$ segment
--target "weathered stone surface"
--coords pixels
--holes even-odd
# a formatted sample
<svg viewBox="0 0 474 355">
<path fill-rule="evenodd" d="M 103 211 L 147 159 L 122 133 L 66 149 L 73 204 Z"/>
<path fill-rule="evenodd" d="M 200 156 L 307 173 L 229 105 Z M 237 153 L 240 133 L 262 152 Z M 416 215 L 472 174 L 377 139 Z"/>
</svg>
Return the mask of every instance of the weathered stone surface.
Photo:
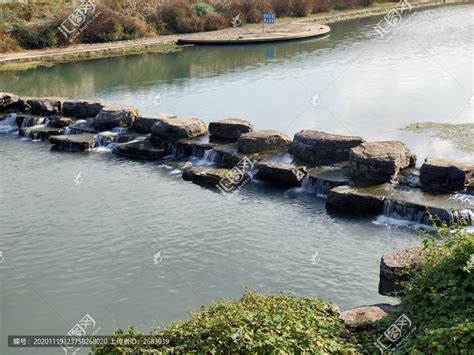
<svg viewBox="0 0 474 355">
<path fill-rule="evenodd" d="M 212 137 L 222 138 L 229 139 L 237 140 L 242 134 L 247 133 L 254 131 L 253 125 L 248 121 L 240 119 L 234 118 L 229 118 L 221 120 L 218 121 L 210 122 L 209 127 L 209 132 Z"/>
<path fill-rule="evenodd" d="M 208 187 L 216 187 L 219 182 L 224 178 L 229 171 L 228 169 L 219 169 L 200 167 L 191 167 L 184 170 L 182 176 L 183 180 L 190 181 L 198 185 Z"/>
<path fill-rule="evenodd" d="M 151 129 L 151 139 L 153 144 L 158 145 L 162 144 L 164 142 L 174 142 L 180 139 L 193 137 L 203 135 L 207 133 L 207 124 L 201 120 L 196 118 L 184 119 L 186 118 L 161 118 L 158 122 L 153 125 Z"/>
<path fill-rule="evenodd" d="M 66 127 L 70 125 L 74 122 L 71 118 L 67 117 L 64 117 L 60 115 L 52 115 L 48 117 L 50 127 L 51 126 L 57 128 L 62 128 Z"/>
<path fill-rule="evenodd" d="M 383 210 L 384 198 L 383 196 L 377 196 L 363 191 L 363 189 L 355 189 L 349 186 L 340 186 L 333 188 L 329 191 L 326 202 L 326 207 L 331 210 L 354 213 L 355 214 L 362 214 L 377 215 L 381 214 Z"/>
<path fill-rule="evenodd" d="M 238 147 L 239 151 L 246 154 L 250 153 L 254 153 L 281 148 L 286 148 L 291 144 L 291 140 L 284 134 L 280 132 L 271 130 L 262 130 L 243 134 L 239 137 L 238 142 Z"/>
<path fill-rule="evenodd" d="M 16 108 L 16 105 L 17 107 L 19 101 L 19 97 L 16 95 L 9 93 L 4 92 L 0 92 L 0 112 L 11 108 Z"/>
<path fill-rule="evenodd" d="M 289 148 L 289 152 L 299 159 L 313 163 L 331 163 L 348 160 L 350 149 L 359 145 L 364 142 L 363 138 L 356 136 L 346 136 L 326 133 L 324 132 L 308 130 L 303 130 L 295 134 L 293 142 Z"/>
<path fill-rule="evenodd" d="M 350 326 L 354 326 L 358 328 L 364 328 L 368 326 L 372 323 L 384 318 L 385 317 L 396 309 L 396 307 L 392 305 L 388 304 L 375 304 L 373 305 L 362 306 L 346 310 L 341 313 L 341 319 Z"/>
<path fill-rule="evenodd" d="M 67 100 L 63 102 L 63 112 L 65 116 L 68 116 L 83 119 L 94 117 L 101 111 L 104 106 L 101 101 L 95 100 Z"/>
<path fill-rule="evenodd" d="M 99 131 L 105 131 L 110 130 L 116 127 L 121 127 L 126 128 L 131 127 L 135 119 L 139 113 L 139 111 L 137 108 L 133 108 L 121 105 L 105 105 L 97 115 L 94 121 L 94 128 Z"/>
<path fill-rule="evenodd" d="M 306 168 L 302 166 L 296 166 L 292 164 L 288 164 L 267 160 L 262 161 L 258 162 L 256 167 L 257 171 L 256 176 L 257 179 L 267 181 L 274 185 L 286 187 L 293 187 L 300 186 L 303 179 L 307 172 Z"/>
<path fill-rule="evenodd" d="M 118 145 L 114 148 L 113 153 L 120 156 L 128 158 L 136 159 L 151 160 L 157 160 L 161 158 L 166 155 L 166 150 L 156 147 L 151 143 L 149 138 L 143 140 L 138 140 Z"/>
<path fill-rule="evenodd" d="M 178 118 L 176 117 L 178 116 L 161 113 L 160 114 L 149 116 L 142 115 L 142 116 L 137 117 L 133 123 L 132 128 L 133 129 L 139 133 L 147 134 L 151 133 L 151 130 L 152 126 L 164 118 L 172 119 L 173 118 Z"/>
<path fill-rule="evenodd" d="M 382 295 L 389 295 L 393 296 L 399 294 L 403 289 L 400 282 L 409 280 L 416 271 L 416 267 L 422 258 L 421 253 L 421 247 L 419 246 L 410 248 L 395 250 L 387 253 L 382 256 L 380 265 L 379 292 Z"/>
<path fill-rule="evenodd" d="M 425 161 L 420 170 L 420 180 L 423 185 L 434 189 L 454 191 L 461 191 L 466 190 L 469 185 L 474 181 L 474 164 L 471 164 L 462 162 L 429 157 L 425 159 Z"/>
<path fill-rule="evenodd" d="M 82 133 L 84 134 L 70 135 L 66 135 L 52 136 L 48 138 L 51 144 L 55 145 L 59 148 L 72 151 L 81 151 L 88 150 L 92 148 L 97 144 L 96 139 L 94 134 Z"/>
<path fill-rule="evenodd" d="M 29 108 L 32 114 L 37 115 L 48 115 L 56 113 L 61 111 L 62 107 L 62 102 L 67 99 L 63 97 L 31 97 L 26 99 L 26 107 L 30 107 Z"/>
<path fill-rule="evenodd" d="M 312 193 L 317 193 L 318 195 L 327 196 L 330 190 L 335 187 L 339 186 L 348 185 L 350 182 L 349 176 L 350 170 L 349 166 L 324 166 L 320 167 L 308 169 L 308 173 L 303 181 L 302 187 L 304 187 L 307 192 Z"/>
<path fill-rule="evenodd" d="M 59 135 L 63 134 L 64 130 L 63 128 L 49 127 L 42 125 L 38 125 L 36 126 L 26 127 L 19 129 L 19 136 L 34 139 L 32 140 L 46 139 L 52 136 Z"/>
<path fill-rule="evenodd" d="M 383 141 L 381 142 L 365 142 L 350 150 L 350 154 L 351 178 L 355 180 L 367 183 L 380 183 L 387 182 L 396 177 L 401 170 L 415 165 L 416 161 L 416 157 L 407 147 L 404 143 L 397 141 Z"/>
</svg>

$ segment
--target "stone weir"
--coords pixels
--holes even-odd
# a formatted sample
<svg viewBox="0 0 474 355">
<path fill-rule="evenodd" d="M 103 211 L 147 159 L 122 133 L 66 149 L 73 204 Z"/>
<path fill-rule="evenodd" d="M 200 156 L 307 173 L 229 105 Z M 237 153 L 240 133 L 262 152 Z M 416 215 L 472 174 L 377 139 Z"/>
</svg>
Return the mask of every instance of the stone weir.
<svg viewBox="0 0 474 355">
<path fill-rule="evenodd" d="M 0 93 L 0 134 L 17 132 L 21 137 L 49 141 L 55 149 L 74 151 L 87 151 L 99 146 L 106 146 L 115 154 L 124 158 L 165 162 L 182 170 L 184 180 L 222 192 L 227 195 L 241 191 L 252 178 L 282 188 L 294 188 L 326 198 L 327 209 L 339 213 L 371 215 L 429 225 L 436 223 L 473 223 L 474 164 L 428 157 L 418 171 L 415 167 L 416 157 L 403 142 L 395 141 L 368 142 L 361 137 L 340 135 L 308 130 L 299 131 L 292 140 L 282 132 L 268 130 L 256 130 L 251 123 L 243 119 L 229 118 L 206 123 L 199 118 L 184 118 L 169 114 L 141 115 L 137 108 L 110 104 L 95 100 L 71 100 L 60 97 L 22 97 L 9 93 Z"/>
</svg>

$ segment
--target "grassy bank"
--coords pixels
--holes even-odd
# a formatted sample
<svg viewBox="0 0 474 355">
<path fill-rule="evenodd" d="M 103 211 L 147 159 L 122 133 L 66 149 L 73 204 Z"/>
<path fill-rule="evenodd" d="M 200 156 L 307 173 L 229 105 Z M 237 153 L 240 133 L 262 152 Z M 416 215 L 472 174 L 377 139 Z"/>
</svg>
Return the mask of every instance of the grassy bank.
<svg viewBox="0 0 474 355">
<path fill-rule="evenodd" d="M 151 334 L 166 344 L 138 347 L 128 346 L 110 346 L 95 349 L 95 353 L 100 355 L 107 354 L 177 353 L 364 353 L 371 354 L 380 352 L 373 343 L 403 314 L 410 318 L 412 332 L 406 333 L 406 337 L 396 350 L 401 353 L 470 353 L 474 345 L 474 235 L 461 228 L 450 229 L 440 228 L 435 236 L 426 235 L 422 251 L 424 258 L 414 278 L 407 284 L 398 311 L 363 329 L 348 326 L 340 319 L 337 311 L 329 303 L 309 298 L 302 298 L 287 294 L 277 294 L 263 295 L 248 291 L 240 301 L 220 301 L 209 307 L 203 307 L 200 312 L 191 314 L 190 320 L 173 324 L 160 333 L 153 330 Z M 131 328 L 126 332 L 118 330 L 115 336 L 140 338 L 145 335 Z"/>
<path fill-rule="evenodd" d="M 24 4 L 14 3 L 0 4 L 0 52 L 20 51 L 26 49 L 36 49 L 60 47 L 80 43 L 100 43 L 135 39 L 144 37 L 177 33 L 190 33 L 222 29 L 232 27 L 232 22 L 242 24 L 262 22 L 263 12 L 275 12 L 278 17 L 303 17 L 311 14 L 369 6 L 373 0 L 210 0 L 204 1 L 184 0 L 95 0 L 96 8 L 88 10 L 84 19 L 76 19 L 77 28 L 67 21 L 66 28 L 72 32 L 65 35 L 58 28 L 78 6 L 76 1 L 46 1 L 39 3 Z"/>
</svg>

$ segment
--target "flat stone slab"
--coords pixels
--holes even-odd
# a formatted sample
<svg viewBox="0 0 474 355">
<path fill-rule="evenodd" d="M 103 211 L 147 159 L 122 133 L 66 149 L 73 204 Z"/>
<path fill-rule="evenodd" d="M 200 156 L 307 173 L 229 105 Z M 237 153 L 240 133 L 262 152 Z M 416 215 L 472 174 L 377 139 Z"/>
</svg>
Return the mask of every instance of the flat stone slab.
<svg viewBox="0 0 474 355">
<path fill-rule="evenodd" d="M 103 109 L 104 105 L 101 101 L 97 100 L 65 100 L 63 103 L 63 114 L 66 116 L 73 117 L 81 119 L 87 119 L 85 118 L 95 117 Z"/>
<path fill-rule="evenodd" d="M 131 127 L 135 119 L 139 114 L 139 110 L 136 108 L 120 105 L 108 104 L 103 106 L 101 110 L 97 115 L 94 120 L 94 128 L 98 131 L 107 131 L 112 129 L 116 127 L 120 127 L 125 128 Z"/>
<path fill-rule="evenodd" d="M 280 132 L 272 130 L 263 130 L 242 134 L 237 141 L 239 151 L 245 154 L 250 153 L 248 154 L 271 150 L 285 148 L 285 149 L 291 144 L 291 140 L 284 134 Z"/>
<path fill-rule="evenodd" d="M 237 140 L 242 134 L 247 133 L 254 131 L 253 125 L 248 121 L 236 118 L 230 118 L 226 119 L 210 122 L 209 127 L 209 132 L 212 137 L 222 138 L 226 139 Z"/>
<path fill-rule="evenodd" d="M 384 304 L 378 304 L 355 307 L 341 312 L 341 319 L 346 323 L 351 326 L 355 326 L 358 328 L 364 328 L 372 323 L 382 319 L 386 317 L 390 313 L 394 311 L 397 307 L 390 304 Z"/>
<path fill-rule="evenodd" d="M 201 167 L 192 167 L 184 169 L 182 176 L 183 180 L 187 181 L 191 181 L 195 184 L 206 187 L 217 188 L 218 183 L 224 178 L 229 171 L 228 169 L 220 169 Z"/>
<path fill-rule="evenodd" d="M 164 142 L 174 142 L 180 139 L 193 137 L 203 135 L 208 132 L 207 125 L 205 122 L 197 118 L 161 118 L 151 127 L 151 140 L 153 144 L 160 145 Z"/>
<path fill-rule="evenodd" d="M 356 214 L 378 215 L 382 214 L 385 196 L 379 196 L 368 190 L 354 188 L 350 186 L 340 186 L 331 189 L 327 195 L 326 208 L 330 210 L 338 211 Z"/>
<path fill-rule="evenodd" d="M 151 130 L 152 126 L 164 118 L 165 119 L 177 118 L 177 116 L 169 114 L 164 113 L 160 113 L 156 115 L 142 115 L 137 117 L 133 123 L 132 128 L 134 130 L 139 133 L 146 134 L 152 133 L 151 132 Z"/>
<path fill-rule="evenodd" d="M 40 140 L 47 139 L 52 136 L 55 136 L 63 134 L 64 130 L 63 128 L 49 127 L 41 125 L 27 127 L 19 129 L 19 136 L 27 138 L 30 138 L 34 140 Z"/>
<path fill-rule="evenodd" d="M 379 287 L 379 293 L 382 295 L 386 295 L 393 296 L 398 295 L 402 292 L 403 288 L 400 282 L 407 281 L 412 277 L 416 271 L 416 267 L 422 258 L 421 253 L 421 246 L 391 251 L 382 256 L 380 264 Z"/>
<path fill-rule="evenodd" d="M 82 133 L 84 134 L 70 135 L 65 135 L 53 136 L 49 137 L 49 142 L 59 148 L 71 151 L 82 151 L 92 149 L 97 144 L 96 138 L 94 134 Z"/>
<path fill-rule="evenodd" d="M 56 113 L 61 112 L 62 108 L 62 102 L 68 99 L 64 97 L 30 97 L 28 98 L 21 98 L 20 101 L 23 101 L 23 107 L 30 110 L 32 114 L 37 115 L 48 115 Z"/>
<path fill-rule="evenodd" d="M 349 185 L 350 181 L 349 177 L 350 169 L 348 165 L 342 166 L 327 166 L 308 169 L 308 173 L 304 180 L 304 187 L 308 192 L 313 193 L 317 193 L 318 195 L 327 196 L 329 192 L 332 188 L 345 185 Z"/>
<path fill-rule="evenodd" d="M 178 44 L 209 45 L 223 45 L 242 44 L 263 43 L 285 41 L 304 39 L 312 38 L 327 35 L 330 31 L 330 27 L 326 25 L 316 25 L 301 23 L 295 23 L 281 28 L 277 28 L 271 31 L 262 31 L 256 30 L 252 32 L 238 34 L 230 33 L 227 38 L 211 38 L 204 36 L 196 36 L 192 38 L 188 37 L 178 39 Z"/>
<path fill-rule="evenodd" d="M 433 189 L 453 191 L 463 191 L 467 189 L 470 184 L 474 183 L 474 164 L 457 161 L 427 157 L 420 170 L 420 180 L 423 185 Z"/>
<path fill-rule="evenodd" d="M 256 168 L 257 172 L 255 177 L 260 180 L 266 181 L 274 185 L 285 187 L 295 187 L 300 186 L 303 179 L 307 172 L 306 168 L 301 166 L 297 166 L 292 164 L 282 163 L 274 161 L 267 160 L 263 160 L 258 162 Z"/>
<path fill-rule="evenodd" d="M 113 153 L 119 156 L 133 159 L 152 160 L 158 160 L 166 155 L 166 151 L 153 145 L 149 139 L 142 140 L 137 140 L 122 144 L 119 144 L 113 149 Z"/>
<path fill-rule="evenodd" d="M 365 142 L 350 150 L 349 158 L 351 169 L 351 179 L 365 183 L 374 183 L 372 184 L 387 182 L 397 177 L 401 170 L 406 168 L 415 166 L 416 161 L 416 157 L 407 147 L 404 143 L 397 141 L 382 141 L 380 142 Z"/>
<path fill-rule="evenodd" d="M 356 147 L 365 141 L 362 137 L 354 136 L 346 136 L 327 133 L 318 131 L 307 130 L 303 130 L 295 134 L 294 140 L 289 149 L 289 152 L 302 161 L 318 164 L 325 163 L 332 163 L 349 160 L 350 149 Z"/>
</svg>

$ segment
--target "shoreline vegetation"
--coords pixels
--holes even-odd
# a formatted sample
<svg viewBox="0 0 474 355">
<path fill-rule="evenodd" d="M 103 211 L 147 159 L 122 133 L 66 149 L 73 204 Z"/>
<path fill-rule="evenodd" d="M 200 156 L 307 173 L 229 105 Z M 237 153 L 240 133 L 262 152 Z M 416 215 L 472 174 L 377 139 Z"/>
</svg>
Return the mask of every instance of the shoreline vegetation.
<svg viewBox="0 0 474 355">
<path fill-rule="evenodd" d="M 180 0 L 171 2 L 162 0 L 140 1 L 122 1 L 96 0 L 96 7 L 88 16 L 87 26 L 65 38 L 58 28 L 77 7 L 77 3 L 73 1 L 24 4 L 0 4 L 0 15 L 3 19 L 0 30 L 0 71 L 26 70 L 40 66 L 51 66 L 57 63 L 68 62 L 143 53 L 167 53 L 182 48 L 175 43 L 181 38 L 204 38 L 224 36 L 261 27 L 262 13 L 273 10 L 277 17 L 277 26 L 298 22 L 327 24 L 346 20 L 386 14 L 397 2 L 373 2 L 369 0 L 262 0 L 256 1 L 250 0 L 212 1 L 201 2 Z M 445 4 L 442 2 L 429 0 L 412 2 L 413 8 L 428 7 Z M 232 23 L 240 25 L 234 28 Z"/>
<path fill-rule="evenodd" d="M 126 331 L 119 329 L 114 332 L 115 339 L 136 339 L 142 346 L 112 345 L 94 348 L 94 354 L 101 355 L 157 353 L 163 354 L 180 353 L 257 353 L 261 354 L 280 353 L 333 353 L 374 354 L 380 351 L 390 353 L 452 353 L 467 354 L 472 350 L 474 343 L 474 237 L 461 226 L 450 228 L 443 226 L 433 234 L 424 234 L 423 246 L 419 248 L 420 261 L 409 269 L 415 275 L 408 281 L 402 282 L 403 292 L 399 294 L 400 304 L 395 307 L 385 304 L 360 307 L 342 312 L 333 304 L 309 297 L 300 297 L 287 293 L 269 294 L 246 291 L 239 301 L 220 300 L 208 307 L 201 307 L 200 312 L 191 312 L 189 321 L 179 321 L 164 327 L 162 331 L 153 328 L 148 336 L 132 327 Z M 150 345 L 142 345 L 146 336 Z"/>
</svg>

